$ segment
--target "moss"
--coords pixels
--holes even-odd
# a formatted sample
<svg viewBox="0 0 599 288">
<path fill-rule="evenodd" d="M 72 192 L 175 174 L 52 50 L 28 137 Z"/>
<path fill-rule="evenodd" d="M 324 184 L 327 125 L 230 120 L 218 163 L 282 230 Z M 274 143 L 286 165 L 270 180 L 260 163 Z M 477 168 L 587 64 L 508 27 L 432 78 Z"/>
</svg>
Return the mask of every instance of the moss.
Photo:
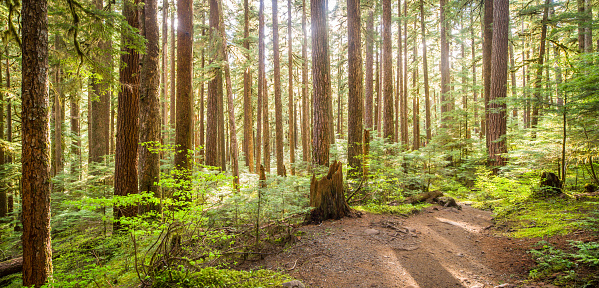
<svg viewBox="0 0 599 288">
<path fill-rule="evenodd" d="M 395 206 L 383 205 L 376 204 L 371 203 L 361 206 L 353 206 L 354 209 L 361 211 L 377 214 L 405 214 L 403 215 L 414 213 L 423 209 L 430 206 L 432 205 L 428 203 L 421 203 L 412 205 L 410 204 L 403 204 Z"/>
</svg>

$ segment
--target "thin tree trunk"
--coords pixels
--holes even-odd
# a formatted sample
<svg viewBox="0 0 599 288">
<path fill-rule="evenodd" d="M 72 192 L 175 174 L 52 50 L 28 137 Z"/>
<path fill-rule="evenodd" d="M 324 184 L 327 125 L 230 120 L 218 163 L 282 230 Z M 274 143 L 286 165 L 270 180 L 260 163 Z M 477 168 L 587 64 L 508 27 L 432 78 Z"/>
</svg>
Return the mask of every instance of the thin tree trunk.
<svg viewBox="0 0 599 288">
<path fill-rule="evenodd" d="M 172 2 L 171 5 L 172 6 L 170 18 L 170 22 L 171 26 L 170 33 L 171 37 L 170 44 L 170 97 L 169 122 L 169 142 L 174 143 L 173 133 L 175 129 L 176 119 L 176 68 L 176 45 L 175 22 L 175 18 L 176 8 L 174 2 Z"/>
<path fill-rule="evenodd" d="M 268 88 L 267 81 L 265 77 L 263 77 L 263 99 L 262 103 L 263 107 L 262 106 L 263 118 L 263 131 L 264 153 L 264 165 L 267 172 L 270 173 L 271 152 L 271 148 L 270 138 L 271 140 L 270 131 L 270 123 L 268 101 Z"/>
<path fill-rule="evenodd" d="M 506 137 L 506 107 L 505 99 L 507 95 L 507 64 L 509 17 L 509 0 L 494 0 L 493 15 L 493 42 L 491 76 L 491 87 L 489 101 L 489 120 L 488 125 L 489 135 L 489 157 L 491 161 L 491 166 L 496 168 L 505 165 L 506 159 L 503 154 L 507 152 Z"/>
<path fill-rule="evenodd" d="M 363 113 L 363 86 L 361 40 L 361 12 L 359 0 L 347 0 L 348 32 L 348 84 L 349 88 L 348 101 L 348 163 L 358 174 L 361 170 L 361 160 L 360 155 L 362 151 L 363 129 L 362 117 Z"/>
<path fill-rule="evenodd" d="M 303 157 L 303 161 L 307 162 L 311 159 L 310 152 L 310 138 L 309 118 L 308 84 L 308 70 L 307 45 L 306 4 L 306 0 L 302 0 L 302 29 L 303 33 L 302 44 L 302 57 L 303 61 L 302 66 L 302 130 L 302 141 Z"/>
<path fill-rule="evenodd" d="M 162 0 L 162 28 L 161 69 L 161 78 L 162 88 L 161 93 L 162 109 L 161 114 L 162 120 L 161 135 L 161 144 L 165 146 L 167 139 L 162 132 L 167 129 L 168 121 L 167 115 L 168 109 L 168 83 L 167 79 L 168 75 L 168 19 L 167 21 L 169 7 L 168 0 Z"/>
<path fill-rule="evenodd" d="M 274 81 L 275 120 L 275 127 L 276 143 L 275 147 L 276 151 L 277 169 L 277 175 L 282 176 L 285 174 L 283 147 L 283 124 L 280 76 L 280 53 L 279 48 L 278 13 L 277 0 L 272 0 L 273 35 Z"/>
<path fill-rule="evenodd" d="M 481 125 L 482 135 L 485 135 L 487 151 L 489 148 L 489 134 L 488 129 L 489 111 L 488 107 L 489 103 L 491 80 L 491 65 L 493 34 L 492 24 L 493 22 L 493 0 L 484 0 L 484 9 L 483 46 L 483 70 L 484 92 L 484 111 L 485 116 L 481 119 L 482 123 Z"/>
<path fill-rule="evenodd" d="M 248 167 L 250 173 L 254 173 L 254 154 L 252 113 L 251 76 L 250 54 L 249 49 L 250 49 L 249 32 L 249 0 L 244 0 L 244 35 L 243 46 L 245 50 L 246 64 L 247 66 L 244 72 L 244 99 L 243 97 L 244 105 L 244 145 L 245 162 Z"/>
<path fill-rule="evenodd" d="M 199 89 L 200 89 L 199 93 L 200 97 L 199 102 L 199 138 L 200 152 L 199 150 L 200 158 L 200 163 L 204 163 L 205 159 L 205 147 L 206 139 L 205 134 L 206 130 L 205 125 L 205 87 L 204 82 L 206 81 L 201 81 Z M 205 49 L 203 46 L 201 56 L 201 78 L 205 78 Z M 205 28 L 205 24 L 206 14 L 202 11 L 202 23 Z M 202 29 L 202 37 L 205 37 L 206 33 L 206 29 Z"/>
<path fill-rule="evenodd" d="M 400 103 L 403 91 L 403 84 L 402 54 L 402 41 L 401 12 L 401 0 L 398 0 L 398 24 L 398 42 L 397 65 L 397 78 L 395 98 L 395 121 L 394 125 L 395 127 L 394 136 L 394 140 L 396 143 L 400 141 L 400 123 L 399 119 L 400 111 Z"/>
<path fill-rule="evenodd" d="M 327 24 L 327 0 L 312 0 L 311 3 L 312 59 L 313 99 L 314 110 L 313 119 L 313 138 L 312 142 L 313 152 L 313 164 L 328 166 L 329 162 L 330 130 L 330 85 L 328 35 Z"/>
<path fill-rule="evenodd" d="M 265 79 L 264 70 L 265 66 L 264 61 L 264 0 L 260 0 L 259 13 L 259 28 L 258 49 L 259 47 L 258 56 L 258 86 L 257 109 L 257 122 L 256 145 L 256 173 L 259 174 L 261 169 L 259 169 L 262 160 L 261 156 L 263 128 L 263 119 L 263 112 L 264 84 Z"/>
<path fill-rule="evenodd" d="M 510 40 L 509 44 L 510 66 L 511 89 L 511 96 L 514 101 L 514 103 L 517 98 L 516 89 L 517 88 L 516 84 L 515 61 L 514 48 L 513 41 Z M 512 109 L 512 116 L 516 129 L 518 126 L 518 112 L 517 107 L 515 104 Z M 509 39 L 512 39 L 512 36 L 511 29 L 509 29 Z"/>
<path fill-rule="evenodd" d="M 62 118 L 63 118 L 62 103 L 63 99 L 62 90 L 62 73 L 60 64 L 55 65 L 54 92 L 54 128 L 53 143 L 52 176 L 55 176 L 63 172 L 62 128 L 63 123 Z M 55 49 L 59 51 L 61 41 L 59 36 L 55 36 Z M 54 185 L 55 189 L 58 187 Z"/>
<path fill-rule="evenodd" d="M 476 45 L 474 35 L 474 20 L 473 7 L 470 10 L 471 16 L 470 23 L 471 51 L 472 63 L 473 87 L 473 105 L 474 113 L 473 118 L 474 116 L 473 122 L 475 126 L 474 129 L 476 133 L 476 125 L 478 125 L 478 89 L 476 88 L 477 84 L 477 76 L 476 67 L 477 63 L 476 58 Z"/>
<path fill-rule="evenodd" d="M 579 52 L 585 52 L 585 43 L 586 45 L 585 36 L 585 19 L 586 17 L 585 0 L 577 0 L 578 15 L 578 38 Z"/>
<path fill-rule="evenodd" d="M 373 46 L 374 30 L 374 18 L 372 9 L 369 9 L 367 18 L 366 23 L 366 44 L 365 87 L 365 95 L 364 116 L 365 128 L 369 130 L 373 130 L 373 96 L 374 92 L 373 87 L 373 54 L 374 50 Z"/>
<path fill-rule="evenodd" d="M 0 189 L 0 218 L 7 216 L 8 212 L 7 193 L 7 189 Z M 4 93 L 0 93 L 0 141 L 5 141 L 4 128 Z M 4 148 L 0 148 L 0 172 L 3 172 L 4 168 L 5 161 L 5 157 Z M 0 85 L 2 85 L 2 61 L 1 63 L 2 52 L 0 52 Z"/>
<path fill-rule="evenodd" d="M 381 97 L 380 78 L 379 45 L 375 44 L 375 58 L 376 58 L 375 62 L 374 89 L 376 93 L 376 99 L 373 100 L 374 119 L 373 129 L 377 131 L 379 136 L 381 131 L 380 120 L 380 113 Z"/>
<path fill-rule="evenodd" d="M 81 86 L 79 85 L 75 94 L 70 96 L 70 114 L 71 134 L 74 139 L 71 144 L 71 154 L 75 156 L 75 160 L 72 162 L 71 171 L 71 175 L 80 175 L 81 163 L 82 163 L 81 154 L 80 123 L 80 112 L 79 103 L 81 95 Z"/>
<path fill-rule="evenodd" d="M 295 122 L 293 86 L 293 68 L 292 39 L 292 4 L 291 0 L 288 0 L 288 29 L 287 27 L 288 33 L 287 41 L 288 43 L 288 73 L 289 77 L 288 81 L 288 96 L 289 104 L 288 108 L 289 122 L 289 135 L 290 171 L 291 175 L 295 175 L 295 145 L 294 141 L 295 135 Z"/>
<path fill-rule="evenodd" d="M 585 53 L 589 53 L 593 52 L 593 43 L 592 38 L 593 34 L 592 32 L 593 18 L 592 9 L 593 5 L 591 1 L 592 0 L 585 0 L 585 11 L 586 15 L 585 20 L 585 27 L 584 31 L 585 35 L 585 40 L 584 51 Z"/>
<path fill-rule="evenodd" d="M 408 60 L 407 53 L 408 47 L 407 42 L 408 38 L 407 19 L 404 22 L 404 29 L 405 33 L 403 49 L 404 56 L 403 71 L 403 93 L 400 105 L 401 113 L 400 117 L 401 133 L 401 140 L 404 147 L 408 148 L 409 137 L 408 132 L 408 101 L 407 99 L 408 91 L 407 87 L 408 83 L 408 73 L 407 64 Z M 407 16 L 407 2 L 409 1 L 404 1 L 404 18 L 408 17 Z"/>
<path fill-rule="evenodd" d="M 144 0 L 141 22 L 141 30 L 143 35 L 147 41 L 146 54 L 142 56 L 142 60 L 140 80 L 141 85 L 140 90 L 140 111 L 145 111 L 140 114 L 139 141 L 144 144 L 140 147 L 139 160 L 139 185 L 140 191 L 153 193 L 154 197 L 161 198 L 160 191 L 158 184 L 160 176 L 159 154 L 151 150 L 159 144 L 160 138 L 160 104 L 159 91 L 160 85 L 159 70 L 159 31 L 157 9 L 157 0 Z M 158 205 L 151 205 L 143 210 L 159 210 Z"/>
<path fill-rule="evenodd" d="M 445 14 L 446 7 L 446 0 L 440 0 L 440 21 L 441 29 L 440 27 L 441 39 L 441 59 L 440 63 L 441 79 L 441 126 L 447 128 L 452 118 L 448 115 L 450 111 L 452 98 L 449 94 L 450 88 L 449 84 L 450 82 L 449 51 L 449 44 L 447 38 L 448 33 L 450 33 L 447 28 L 448 25 Z"/>
<path fill-rule="evenodd" d="M 383 0 L 383 71 L 384 107 L 384 124 L 383 122 L 384 130 L 384 138 L 388 141 L 392 142 L 394 138 L 394 125 L 393 116 L 394 112 L 393 105 L 393 73 L 392 62 L 393 58 L 392 56 L 391 15 L 391 0 Z"/>
<path fill-rule="evenodd" d="M 121 87 L 118 99 L 117 136 L 115 161 L 114 196 L 126 196 L 138 193 L 138 179 L 137 170 L 138 162 L 139 124 L 138 120 L 139 114 L 139 89 L 140 79 L 139 53 L 134 49 L 123 45 L 121 57 L 120 79 Z M 114 205 L 114 218 L 113 231 L 119 231 L 123 228 L 119 220 L 122 217 L 132 217 L 137 215 L 137 206 Z M 134 28 L 139 28 L 139 16 L 136 8 L 140 0 L 136 0 L 132 3 L 126 1 L 123 10 L 123 15 L 129 25 Z M 131 39 L 123 39 L 123 41 L 131 41 Z"/>
<path fill-rule="evenodd" d="M 429 85 L 428 67 L 427 54 L 427 50 L 425 29 L 424 1 L 420 0 L 421 28 L 422 43 L 423 63 L 424 90 L 425 94 L 425 114 L 426 144 L 432 139 L 431 128 L 430 98 Z"/>
<path fill-rule="evenodd" d="M 416 63 L 418 57 L 417 42 L 417 34 L 416 32 L 414 36 L 413 49 L 413 68 L 412 87 L 414 87 L 414 91 L 412 100 L 413 108 L 413 150 L 417 150 L 420 149 L 420 129 L 419 106 L 419 83 L 418 67 Z M 414 30 L 412 31 L 417 31 L 417 21 L 418 20 L 414 19 Z"/>
<path fill-rule="evenodd" d="M 538 65 L 536 73 L 536 77 L 534 85 L 534 98 L 532 107 L 531 124 L 532 129 L 533 127 L 532 135 L 531 135 L 533 139 L 536 138 L 536 129 L 538 125 L 539 111 L 542 101 L 541 89 L 543 74 L 543 69 L 545 54 L 545 43 L 547 32 L 547 24 L 548 18 L 549 4 L 550 0 L 545 0 L 545 7 L 543 13 L 541 32 L 540 45 L 539 52 Z"/>
</svg>

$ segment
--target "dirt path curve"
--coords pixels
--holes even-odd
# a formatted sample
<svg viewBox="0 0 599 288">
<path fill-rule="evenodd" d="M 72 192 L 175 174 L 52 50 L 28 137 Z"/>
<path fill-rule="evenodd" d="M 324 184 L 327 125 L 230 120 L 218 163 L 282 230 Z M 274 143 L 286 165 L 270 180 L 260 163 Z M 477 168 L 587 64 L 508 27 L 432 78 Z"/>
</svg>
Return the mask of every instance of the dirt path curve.
<svg viewBox="0 0 599 288">
<path fill-rule="evenodd" d="M 436 206 L 427 208 L 415 215 L 406 218 L 397 216 L 366 214 L 359 218 L 349 218 L 301 227 L 301 231 L 305 232 L 292 247 L 282 253 L 269 256 L 251 266 L 283 270 L 312 287 L 478 287 L 492 287 L 515 280 L 509 277 L 519 277 L 530 264 L 523 245 L 521 250 L 517 239 L 491 237 L 485 230 L 492 225 L 490 213 L 462 205 L 464 209 L 446 208 Z"/>
</svg>

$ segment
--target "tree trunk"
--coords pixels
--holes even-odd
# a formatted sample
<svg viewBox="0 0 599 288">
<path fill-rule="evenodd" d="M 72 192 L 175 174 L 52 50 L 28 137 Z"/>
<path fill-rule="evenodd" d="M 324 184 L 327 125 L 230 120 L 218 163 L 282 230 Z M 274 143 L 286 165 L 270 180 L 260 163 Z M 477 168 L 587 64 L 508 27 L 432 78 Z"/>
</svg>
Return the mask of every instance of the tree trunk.
<svg viewBox="0 0 599 288">
<path fill-rule="evenodd" d="M 21 99 L 22 110 L 21 114 L 22 124 L 22 214 L 23 232 L 22 236 L 23 254 L 23 285 L 41 287 L 52 274 L 52 258 L 50 228 L 50 189 L 49 128 L 48 105 L 49 101 L 48 86 L 48 10 L 47 1 L 33 0 L 22 0 L 22 84 Z"/>
<path fill-rule="evenodd" d="M 511 31 L 511 27 L 509 30 L 509 40 L 510 38 L 509 44 L 510 66 L 511 92 L 511 96 L 514 101 L 517 100 L 518 94 L 517 96 L 516 87 L 517 89 L 516 82 L 517 81 L 515 72 L 516 70 L 515 64 L 514 45 L 512 39 L 513 39 Z M 516 129 L 518 128 L 518 112 L 517 107 L 515 104 L 512 109 L 512 116 Z"/>
<path fill-rule="evenodd" d="M 171 29 L 170 30 L 171 39 L 170 44 L 170 98 L 169 121 L 169 142 L 174 144 L 173 133 L 175 129 L 176 119 L 176 65 L 175 67 L 176 59 L 176 44 L 175 23 L 175 19 L 176 7 L 173 1 L 171 4 L 172 6 L 170 18 Z"/>
<path fill-rule="evenodd" d="M 447 20 L 445 16 L 446 0 L 440 0 L 440 21 L 441 29 L 440 27 L 441 39 L 441 59 L 440 63 L 441 79 L 441 126 L 447 128 L 448 128 L 452 118 L 448 115 L 450 111 L 452 98 L 453 97 L 449 95 L 450 85 L 449 48 L 449 44 L 447 38 L 448 33 L 450 33 L 447 28 Z"/>
<path fill-rule="evenodd" d="M 579 52 L 585 52 L 585 43 L 586 45 L 585 36 L 585 20 L 586 16 L 585 5 L 585 0 L 577 0 L 578 15 L 578 38 Z"/>
<path fill-rule="evenodd" d="M 275 112 L 275 127 L 276 143 L 275 147 L 276 151 L 277 171 L 277 175 L 282 176 L 285 172 L 283 150 L 283 124 L 280 76 L 280 54 L 279 49 L 278 16 L 277 0 L 272 0 L 273 36 L 274 80 L 274 90 Z"/>
<path fill-rule="evenodd" d="M 383 125 L 384 129 L 383 133 L 385 140 L 392 142 L 394 138 L 394 126 L 393 115 L 394 111 L 393 107 L 393 71 L 392 64 L 393 56 L 392 58 L 391 13 L 391 0 L 383 0 L 383 78 L 384 110 L 383 114 L 384 121 Z"/>
<path fill-rule="evenodd" d="M 71 144 L 71 154 L 75 156 L 75 158 L 72 163 L 71 170 L 71 175 L 80 175 L 81 163 L 82 163 L 81 154 L 80 123 L 80 112 L 79 103 L 81 95 L 81 85 L 79 85 L 75 94 L 70 96 L 70 112 L 71 134 L 74 138 Z"/>
<path fill-rule="evenodd" d="M 264 0 L 260 0 L 259 13 L 259 26 L 258 49 L 258 87 L 257 108 L 256 106 L 257 114 L 257 123 L 256 144 L 255 142 L 256 150 L 256 159 L 255 166 L 256 168 L 261 167 L 262 159 L 261 157 L 263 129 L 263 108 L 264 88 L 265 90 L 264 83 L 265 80 L 264 71 L 265 66 L 264 61 Z M 257 173 L 260 173 L 259 169 L 255 169 Z"/>
<path fill-rule="evenodd" d="M 263 130 L 264 152 L 264 165 L 267 172 L 270 173 L 271 148 L 270 138 L 271 140 L 270 127 L 270 123 L 268 101 L 268 85 L 264 76 L 263 79 L 263 101 L 262 105 L 263 105 L 262 109 L 263 115 Z"/>
<path fill-rule="evenodd" d="M 176 129 L 175 144 L 176 149 L 175 153 L 174 166 L 181 174 L 179 180 L 183 183 L 187 183 L 191 180 L 192 168 L 192 161 L 190 161 L 189 152 L 193 147 L 192 142 L 193 129 L 192 125 L 193 113 L 192 108 L 193 90 L 192 86 L 193 62 L 193 0 L 177 0 L 177 55 L 176 106 Z M 182 191 L 192 189 L 188 186 L 183 186 Z M 189 200 L 188 195 L 180 200 Z"/>
<path fill-rule="evenodd" d="M 490 165 L 496 168 L 505 165 L 506 159 L 502 154 L 507 153 L 506 137 L 506 105 L 505 100 L 507 93 L 507 67 L 509 16 L 509 0 L 495 0 L 493 10 L 493 34 L 491 78 L 491 87 L 489 101 L 489 120 L 488 124 L 489 148 L 489 157 L 491 161 Z"/>
<path fill-rule="evenodd" d="M 0 189 L 0 218 L 7 216 L 8 212 L 7 193 L 7 189 Z M 4 130 L 4 93 L 0 93 L 0 141 L 5 141 Z M 3 172 L 4 168 L 5 161 L 5 157 L 4 148 L 0 147 L 0 172 Z M 2 83 L 2 71 L 3 73 L 1 59 L 2 54 L 0 51 L 0 86 Z"/>
<path fill-rule="evenodd" d="M 2 262 L 0 262 L 0 278 L 13 274 L 17 273 L 22 272 L 23 268 L 23 257 L 19 257 L 13 259 Z"/>
<path fill-rule="evenodd" d="M 328 166 L 329 161 L 330 125 L 330 93 L 329 53 L 328 44 L 327 15 L 327 0 L 311 0 L 312 60 L 313 98 L 314 113 L 313 114 L 313 138 L 312 142 L 313 152 L 313 164 Z"/>
<path fill-rule="evenodd" d="M 373 129 L 377 131 L 379 136 L 381 135 L 381 131 L 382 129 L 380 123 L 380 118 L 381 95 L 380 80 L 380 76 L 379 45 L 375 45 L 375 59 L 376 57 L 375 64 L 374 89 L 376 93 L 376 99 L 373 100 L 374 117 L 373 122 L 374 120 Z"/>
<path fill-rule="evenodd" d="M 413 150 L 418 150 L 420 147 L 420 129 L 419 106 L 419 82 L 418 67 L 416 63 L 418 57 L 417 42 L 417 32 L 414 36 L 413 49 L 413 75 L 412 80 L 413 82 L 412 87 L 414 87 L 414 91 L 412 100 L 413 108 L 413 144 Z M 414 19 L 414 31 L 417 31 L 417 21 L 418 20 Z"/>
<path fill-rule="evenodd" d="M 365 78 L 365 95 L 364 116 L 365 128 L 369 130 L 373 130 L 373 96 L 374 92 L 373 87 L 373 57 L 374 25 L 374 21 L 373 10 L 369 8 L 366 23 L 366 55 Z"/>
<path fill-rule="evenodd" d="M 362 117 L 363 113 L 363 85 L 361 41 L 361 12 L 359 0 L 347 0 L 348 32 L 348 84 L 349 88 L 348 101 L 348 165 L 353 168 L 356 173 L 360 173 L 361 165 L 362 140 L 363 121 Z"/>
<path fill-rule="evenodd" d="M 219 47 L 221 40 L 218 36 L 219 26 L 218 2 L 215 0 L 210 0 L 210 13 L 209 17 L 210 33 L 210 47 L 211 55 L 209 55 L 210 63 L 212 67 L 210 73 L 213 77 L 210 81 L 208 85 L 206 138 L 206 154 L 205 158 L 207 166 L 219 167 L 221 162 L 219 152 L 219 147 L 220 143 L 219 138 L 220 121 L 219 120 L 218 109 L 222 77 L 221 68 L 215 65 L 222 59 L 220 55 L 221 51 Z"/>
<path fill-rule="evenodd" d="M 404 56 L 403 71 L 403 91 L 400 105 L 401 107 L 400 119 L 401 131 L 401 140 L 404 147 L 408 148 L 408 122 L 407 95 L 408 91 L 407 86 L 408 73 L 407 64 L 408 60 L 407 53 L 408 47 L 407 42 L 408 38 L 407 19 L 404 22 L 404 29 L 405 33 L 403 49 Z M 407 2 L 409 1 L 404 1 L 404 18 L 408 17 L 407 16 Z"/>
<path fill-rule="evenodd" d="M 424 90 L 425 94 L 425 120 L 426 137 L 427 143 L 432 139 L 431 128 L 431 115 L 430 111 L 431 109 L 430 100 L 429 83 L 427 57 L 427 50 L 425 28 L 425 20 L 424 7 L 424 1 L 420 0 L 420 11 L 421 17 L 420 21 L 421 25 L 422 47 L 423 59 L 422 58 L 423 64 Z"/>
<path fill-rule="evenodd" d="M 254 173 L 254 154 L 252 113 L 251 76 L 250 54 L 249 27 L 249 0 L 244 0 L 244 34 L 243 47 L 246 49 L 245 54 L 246 59 L 245 59 L 247 67 L 244 72 L 244 90 L 243 94 L 244 108 L 244 146 L 245 162 L 248 167 L 250 173 Z"/>
<path fill-rule="evenodd" d="M 139 53 L 134 49 L 123 45 L 121 57 L 120 79 L 121 87 L 118 99 L 117 136 L 115 162 L 114 196 L 126 196 L 138 193 L 138 178 L 137 171 L 138 162 L 139 116 L 139 87 L 140 79 Z M 121 206 L 115 205 L 114 210 L 114 215 L 115 221 L 113 227 L 114 232 L 121 230 L 122 226 L 119 220 L 122 217 L 132 217 L 137 215 L 137 206 Z M 136 0 L 132 3 L 126 1 L 123 10 L 123 15 L 129 25 L 134 28 L 139 28 L 139 16 L 136 8 L 140 0 Z M 123 38 L 123 42 L 128 43 L 131 39 Z"/>
<path fill-rule="evenodd" d="M 538 65 L 536 73 L 536 77 L 534 85 L 534 96 L 532 108 L 531 122 L 532 132 L 532 139 L 536 138 L 536 129 L 538 125 L 539 111 L 542 101 L 541 89 L 543 74 L 543 69 L 545 54 L 545 43 L 547 32 L 547 24 L 548 18 L 549 4 L 550 0 L 545 0 L 545 7 L 543 13 L 541 32 L 540 45 L 539 52 Z"/>
<path fill-rule="evenodd" d="M 303 33 L 302 44 L 302 57 L 303 61 L 302 66 L 302 137 L 303 161 L 308 162 L 311 157 L 310 154 L 310 140 L 309 115 L 308 86 L 308 69 L 307 48 L 306 5 L 306 0 L 302 0 L 302 29 Z"/>
<path fill-rule="evenodd" d="M 161 115 L 162 123 L 161 131 L 167 131 L 168 126 L 168 119 L 167 115 L 168 111 L 168 83 L 167 79 L 168 75 L 168 19 L 167 21 L 169 6 L 168 0 L 162 0 L 162 41 L 161 70 L 161 77 L 162 89 L 161 91 L 162 111 Z M 163 145 L 167 144 L 167 136 L 161 133 L 161 144 Z"/>
<path fill-rule="evenodd" d="M 293 74 L 293 65 L 292 42 L 292 4 L 291 0 L 288 0 L 288 26 L 287 24 L 288 35 L 287 39 L 288 45 L 288 73 L 289 77 L 288 90 L 289 106 L 288 104 L 289 126 L 289 138 L 290 170 L 291 175 L 295 175 L 295 140 L 295 118 L 294 107 Z"/>
<path fill-rule="evenodd" d="M 593 5 L 590 0 L 585 0 L 585 11 L 586 15 L 585 20 L 585 26 L 586 26 L 584 30 L 585 34 L 585 40 L 584 51 L 585 53 L 589 53 L 593 52 L 593 43 L 592 38 L 593 34 L 592 32 L 593 18 L 592 9 Z"/>
<path fill-rule="evenodd" d="M 140 130 L 139 139 L 142 144 L 140 148 L 139 161 L 139 191 L 152 193 L 157 198 L 161 197 L 159 188 L 155 183 L 159 183 L 160 171 L 159 163 L 160 155 L 155 151 L 151 151 L 158 146 L 160 139 L 160 105 L 159 90 L 160 86 L 159 63 L 159 31 L 156 0 L 144 0 L 141 23 L 142 25 L 141 30 L 143 35 L 147 41 L 146 54 L 142 56 L 142 60 L 140 80 L 140 112 Z M 150 205 L 150 207 L 145 207 L 143 211 L 155 210 L 159 209 L 158 205 Z"/>
<path fill-rule="evenodd" d="M 398 42 L 397 65 L 397 76 L 395 104 L 395 129 L 394 133 L 396 143 L 400 141 L 400 122 L 399 118 L 400 112 L 400 105 L 401 99 L 403 92 L 403 84 L 402 53 L 402 38 L 401 15 L 401 0 L 398 0 L 398 19 Z"/>
<path fill-rule="evenodd" d="M 317 180 L 314 174 L 311 180 L 310 191 L 310 206 L 316 208 L 311 211 L 306 220 L 306 222 L 311 223 L 313 222 L 318 223 L 328 219 L 338 219 L 350 215 L 351 211 L 345 199 L 342 166 L 340 162 L 334 161 L 329 168 L 328 174 L 320 180 Z"/>
<path fill-rule="evenodd" d="M 54 104 L 53 108 L 54 124 L 53 147 L 53 157 L 52 162 L 51 175 L 55 176 L 63 172 L 63 164 L 62 141 L 62 120 L 63 116 L 62 105 L 63 98 L 62 91 L 62 73 L 60 64 L 57 64 L 54 68 Z M 59 36 L 55 36 L 55 45 L 54 49 L 58 50 L 60 45 Z M 59 190 L 55 185 L 53 189 Z"/>
<path fill-rule="evenodd" d="M 476 52 L 476 47 L 474 35 L 474 19 L 473 8 L 470 9 L 471 17 L 470 21 L 471 53 L 472 61 L 471 66 L 472 64 L 473 86 L 473 108 L 474 110 L 473 115 L 474 119 L 473 120 L 475 124 L 474 130 L 476 131 L 476 125 L 478 125 L 478 95 L 477 80 L 476 65 L 477 67 Z"/>
</svg>

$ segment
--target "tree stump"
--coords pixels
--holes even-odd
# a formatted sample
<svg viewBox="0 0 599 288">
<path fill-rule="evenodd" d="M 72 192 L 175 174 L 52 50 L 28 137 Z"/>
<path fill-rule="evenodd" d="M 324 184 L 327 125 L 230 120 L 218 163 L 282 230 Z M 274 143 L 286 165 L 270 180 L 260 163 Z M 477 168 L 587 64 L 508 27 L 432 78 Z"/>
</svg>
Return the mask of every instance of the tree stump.
<svg viewBox="0 0 599 288">
<path fill-rule="evenodd" d="M 266 182 L 266 178 L 265 169 L 263 165 L 260 165 L 259 172 L 259 183 L 260 183 L 259 187 L 262 188 L 266 188 L 267 186 Z"/>
<path fill-rule="evenodd" d="M 543 172 L 541 176 L 541 178 L 540 187 L 543 194 L 547 196 L 553 196 L 558 195 L 562 193 L 562 184 L 557 175 L 551 172 Z"/>
<path fill-rule="evenodd" d="M 328 174 L 320 180 L 317 180 L 314 174 L 312 178 L 310 188 L 310 206 L 315 207 L 306 217 L 306 223 L 319 223 L 328 219 L 339 219 L 346 216 L 350 216 L 351 210 L 345 199 L 343 181 L 342 166 L 340 162 L 335 161 L 329 168 Z"/>
</svg>

